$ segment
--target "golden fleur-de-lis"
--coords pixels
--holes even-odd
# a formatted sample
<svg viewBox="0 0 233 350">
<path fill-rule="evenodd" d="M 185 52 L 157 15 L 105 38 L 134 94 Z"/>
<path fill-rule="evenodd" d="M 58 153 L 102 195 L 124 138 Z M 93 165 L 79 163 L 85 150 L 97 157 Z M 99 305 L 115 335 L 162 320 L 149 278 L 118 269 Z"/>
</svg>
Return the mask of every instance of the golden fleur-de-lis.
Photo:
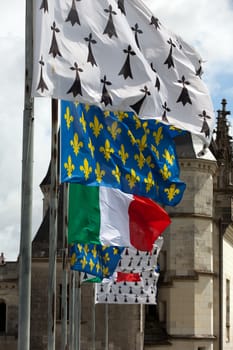
<svg viewBox="0 0 233 350">
<path fill-rule="evenodd" d="M 128 135 L 130 138 L 130 142 L 131 140 L 132 145 L 135 145 L 137 142 L 134 136 L 130 130 L 128 130 Z"/>
<path fill-rule="evenodd" d="M 80 253 L 81 251 L 82 253 L 83 247 L 81 244 L 77 244 L 77 247 Z"/>
<path fill-rule="evenodd" d="M 70 128 L 71 122 L 75 121 L 74 120 L 74 118 L 70 113 L 70 108 L 68 107 L 66 107 L 66 111 L 64 115 L 64 119 L 66 120 L 66 124 L 68 129 Z"/>
<path fill-rule="evenodd" d="M 166 148 L 164 151 L 163 157 L 167 160 L 166 161 L 169 163 L 167 164 L 173 165 L 173 161 L 175 158 L 175 157 L 172 153 L 172 156 Z"/>
<path fill-rule="evenodd" d="M 97 262 L 95 268 L 96 266 L 96 270 L 98 273 L 101 268 L 100 264 L 98 263 L 100 262 Z"/>
<path fill-rule="evenodd" d="M 80 166 L 80 170 L 84 173 L 85 180 L 87 180 L 88 179 L 90 174 L 92 171 L 92 167 L 90 166 L 89 165 L 88 161 L 85 157 L 83 165 Z"/>
<path fill-rule="evenodd" d="M 160 142 L 163 138 L 162 129 L 162 127 L 159 127 L 158 130 L 153 132 L 153 137 L 154 135 L 156 145 L 158 146 Z"/>
<path fill-rule="evenodd" d="M 171 173 L 168 168 L 166 164 L 165 163 L 162 169 L 160 169 L 160 172 L 164 180 L 167 180 L 170 176 L 171 178 Z"/>
<path fill-rule="evenodd" d="M 90 109 L 90 105 L 89 104 L 85 104 L 85 110 L 87 113 Z"/>
<path fill-rule="evenodd" d="M 109 125 L 107 128 L 107 129 L 110 133 L 113 139 L 116 140 L 118 134 L 120 134 L 122 130 L 120 130 L 122 129 L 118 127 L 118 124 L 115 120 L 110 127 Z"/>
<path fill-rule="evenodd" d="M 78 107 L 79 103 L 78 101 L 74 101 L 74 104 L 76 108 Z"/>
<path fill-rule="evenodd" d="M 129 155 L 125 150 L 124 144 L 121 144 L 120 151 L 119 149 L 118 153 L 121 158 L 123 164 L 125 165 L 126 163 L 126 161 L 129 157 Z"/>
<path fill-rule="evenodd" d="M 117 255 L 119 253 L 119 249 L 116 247 L 114 247 L 113 250 L 113 255 Z"/>
<path fill-rule="evenodd" d="M 155 154 L 157 158 L 158 160 L 160 156 L 159 153 L 159 152 L 156 147 L 156 145 L 155 147 L 152 143 L 151 148 L 151 149 Z"/>
<path fill-rule="evenodd" d="M 104 114 L 105 118 L 109 117 L 110 115 L 110 111 L 104 111 Z"/>
<path fill-rule="evenodd" d="M 155 165 L 152 161 L 152 157 L 151 156 L 147 156 L 145 160 L 146 160 L 146 162 L 150 168 L 154 169 L 155 167 Z"/>
<path fill-rule="evenodd" d="M 103 128 L 103 126 L 99 121 L 97 117 L 98 116 L 94 116 L 94 122 L 90 122 L 89 125 L 92 130 L 94 135 L 95 135 L 96 139 L 99 136 L 100 132 Z"/>
<path fill-rule="evenodd" d="M 171 188 L 166 188 L 165 187 L 164 192 L 167 193 L 168 200 L 171 201 L 175 198 L 174 197 L 180 193 L 180 191 L 177 187 L 176 189 L 176 185 L 174 184 L 173 184 L 169 187 Z"/>
<path fill-rule="evenodd" d="M 87 263 L 87 260 L 85 255 L 80 261 L 82 265 L 82 269 L 84 269 L 86 267 Z"/>
<path fill-rule="evenodd" d="M 180 133 L 183 131 L 180 129 L 179 129 L 176 127 L 172 125 L 170 125 L 169 127 L 169 131 L 170 130 L 176 131 Z"/>
<path fill-rule="evenodd" d="M 155 184 L 152 174 L 151 170 L 148 174 L 147 178 L 144 179 L 144 181 L 146 184 L 146 192 L 149 192 L 151 189 Z"/>
<path fill-rule="evenodd" d="M 142 125 L 143 128 L 145 133 L 148 134 L 150 134 L 150 129 L 146 127 L 148 127 L 148 122 L 144 122 Z"/>
<path fill-rule="evenodd" d="M 105 146 L 101 146 L 99 149 L 100 152 L 104 154 L 104 158 L 108 161 L 109 161 L 111 157 L 111 153 L 112 154 L 114 153 L 114 149 L 112 148 L 108 139 L 106 139 L 105 144 Z"/>
<path fill-rule="evenodd" d="M 136 154 L 135 153 L 134 158 L 137 162 L 139 169 L 142 169 L 145 163 L 145 158 L 142 152 L 138 153 L 140 154 Z"/>
<path fill-rule="evenodd" d="M 71 156 L 68 156 L 68 159 L 66 163 L 64 163 L 64 167 L 67 171 L 67 176 L 70 177 L 71 177 L 73 172 L 75 168 L 74 163 L 73 165 Z"/>
<path fill-rule="evenodd" d="M 122 122 L 124 120 L 122 119 L 128 118 L 128 113 L 127 112 L 119 111 L 119 113 L 118 111 L 116 115 L 118 119 L 118 120 Z"/>
<path fill-rule="evenodd" d="M 79 120 L 80 120 L 80 122 L 82 126 L 84 132 L 86 133 L 86 122 L 85 117 L 83 111 L 82 114 Z"/>
<path fill-rule="evenodd" d="M 95 148 L 93 144 L 92 145 L 92 141 L 90 137 L 89 140 L 88 147 L 90 150 L 92 158 L 94 158 L 94 154 Z"/>
<path fill-rule="evenodd" d="M 116 164 L 116 166 L 115 170 L 112 170 L 112 174 L 116 179 L 117 182 L 120 183 L 121 173 L 118 166 Z"/>
<path fill-rule="evenodd" d="M 140 178 L 136 173 L 134 169 L 131 169 L 131 173 L 126 175 L 126 177 L 125 175 L 126 179 L 128 182 L 130 189 L 131 189 L 135 186 L 136 182 L 139 182 L 140 180 Z"/>
<path fill-rule="evenodd" d="M 77 133 L 75 133 L 74 136 L 73 140 L 70 141 L 70 144 L 72 147 L 76 156 L 77 156 L 81 147 L 83 147 L 83 142 L 78 140 L 80 139 L 79 138 Z"/>
<path fill-rule="evenodd" d="M 83 249 L 85 253 L 86 256 L 89 252 L 89 248 L 88 244 L 85 244 Z"/>
<path fill-rule="evenodd" d="M 92 271 L 94 269 L 95 265 L 95 264 L 92 259 L 91 257 L 89 261 L 90 271 Z"/>
<path fill-rule="evenodd" d="M 94 245 L 92 250 L 91 251 L 95 259 L 97 256 L 97 252 L 96 245 Z"/>
<path fill-rule="evenodd" d="M 95 172 L 96 176 L 96 181 L 99 183 L 103 182 L 102 181 L 102 179 L 106 172 L 103 170 L 101 170 L 100 165 L 97 161 Z"/>
<path fill-rule="evenodd" d="M 106 252 L 103 257 L 103 259 L 105 263 L 106 265 L 108 261 L 109 263 L 110 259 L 109 254 L 110 253 Z"/>
<path fill-rule="evenodd" d="M 108 267 L 104 267 L 102 271 L 103 272 L 103 276 L 108 277 L 109 275 L 109 268 Z"/>
<path fill-rule="evenodd" d="M 141 120 L 135 115 L 133 115 L 133 120 L 135 120 L 135 126 L 136 130 L 140 128 L 141 128 Z"/>
<path fill-rule="evenodd" d="M 72 267 L 76 262 L 77 260 L 76 255 L 74 252 L 71 257 L 71 260 L 70 263 Z"/>
<path fill-rule="evenodd" d="M 147 146 L 147 136 L 148 135 L 144 134 L 141 139 L 142 140 L 138 139 L 137 138 L 137 143 L 139 147 L 139 149 L 142 153 L 144 151 Z"/>
</svg>

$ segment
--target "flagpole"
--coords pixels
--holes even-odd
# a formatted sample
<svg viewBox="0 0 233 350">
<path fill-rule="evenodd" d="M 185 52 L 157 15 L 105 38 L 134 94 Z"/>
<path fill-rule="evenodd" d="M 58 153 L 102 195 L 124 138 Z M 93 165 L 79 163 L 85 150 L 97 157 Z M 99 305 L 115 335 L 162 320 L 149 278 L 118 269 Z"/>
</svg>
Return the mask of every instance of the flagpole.
<svg viewBox="0 0 233 350">
<path fill-rule="evenodd" d="M 95 312 L 96 311 L 95 308 L 95 283 L 93 283 L 93 302 L 92 319 L 92 350 L 95 350 L 96 349 L 95 344 L 95 338 L 96 336 L 95 331 L 96 333 L 95 317 L 96 317 Z"/>
<path fill-rule="evenodd" d="M 52 125 L 51 136 L 52 140 L 51 145 L 51 174 L 50 197 L 50 204 L 49 239 L 49 264 L 48 287 L 48 350 L 55 350 L 56 324 L 56 269 L 57 247 L 57 219 L 58 197 L 58 182 L 57 178 L 58 166 L 58 102 L 56 99 L 52 99 L 51 103 L 52 115 Z"/>
<path fill-rule="evenodd" d="M 19 305 L 18 328 L 18 350 L 30 350 L 30 331 L 31 299 L 31 258 L 32 214 L 32 197 L 33 175 L 33 156 L 34 134 L 34 100 L 31 96 L 32 68 L 33 56 L 33 23 L 32 25 L 33 2 L 29 0 L 26 0 L 26 11 L 25 34 L 25 80 L 24 103 L 23 130 L 22 168 L 21 193 L 21 221 L 20 242 L 19 265 Z"/>
<path fill-rule="evenodd" d="M 75 298 L 75 273 L 72 269 L 70 272 L 70 287 L 69 296 L 70 294 L 69 301 L 69 350 L 74 350 L 74 316 Z"/>
<path fill-rule="evenodd" d="M 108 309 L 108 305 L 106 302 L 105 307 L 105 350 L 108 350 L 109 346 L 109 323 L 108 325 L 109 320 Z"/>
<path fill-rule="evenodd" d="M 67 209 L 68 183 L 64 183 L 61 187 L 62 187 L 63 195 L 63 222 L 62 226 L 63 236 L 63 245 L 62 266 L 62 314 L 61 321 L 62 325 L 61 334 L 61 350 L 66 350 L 68 346 L 67 341 L 67 298 L 68 274 L 67 270 L 68 266 L 68 246 L 67 225 L 68 221 L 67 216 L 68 214 Z"/>
<path fill-rule="evenodd" d="M 81 288 L 80 273 L 79 271 L 75 271 L 75 303 L 74 312 L 75 310 L 74 319 L 74 345 L 75 343 L 74 349 L 76 350 L 80 350 L 81 334 Z"/>
<path fill-rule="evenodd" d="M 144 305 L 142 304 L 140 304 L 140 349 L 143 350 L 144 348 Z"/>
</svg>

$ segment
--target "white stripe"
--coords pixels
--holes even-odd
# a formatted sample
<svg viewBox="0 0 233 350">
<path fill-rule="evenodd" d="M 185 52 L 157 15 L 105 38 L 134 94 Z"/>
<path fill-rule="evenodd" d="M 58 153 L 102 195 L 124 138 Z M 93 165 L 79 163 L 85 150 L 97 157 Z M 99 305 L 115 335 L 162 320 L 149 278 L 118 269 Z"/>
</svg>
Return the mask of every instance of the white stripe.
<svg viewBox="0 0 233 350">
<path fill-rule="evenodd" d="M 124 193 L 119 190 L 105 187 L 99 187 L 100 203 L 100 216 L 101 220 L 100 229 L 100 239 L 101 243 L 106 245 L 125 246 L 131 246 L 130 242 L 129 221 L 128 210 L 130 203 L 133 199 L 133 195 Z"/>
</svg>

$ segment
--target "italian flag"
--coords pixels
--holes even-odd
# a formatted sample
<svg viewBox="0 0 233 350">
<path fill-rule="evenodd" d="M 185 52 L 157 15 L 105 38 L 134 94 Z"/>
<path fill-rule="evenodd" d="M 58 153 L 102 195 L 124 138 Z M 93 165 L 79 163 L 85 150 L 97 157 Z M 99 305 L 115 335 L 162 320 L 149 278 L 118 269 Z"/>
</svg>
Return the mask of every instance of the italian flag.
<svg viewBox="0 0 233 350">
<path fill-rule="evenodd" d="M 165 210 L 153 201 L 151 199 L 125 193 L 117 189 L 100 186 L 101 187 L 87 186 L 73 183 L 69 185 L 69 203 L 68 226 L 68 239 L 69 243 L 77 242 L 82 243 L 91 243 L 127 247 L 133 247 L 142 251 L 151 251 L 156 240 L 171 222 L 169 217 Z"/>
</svg>

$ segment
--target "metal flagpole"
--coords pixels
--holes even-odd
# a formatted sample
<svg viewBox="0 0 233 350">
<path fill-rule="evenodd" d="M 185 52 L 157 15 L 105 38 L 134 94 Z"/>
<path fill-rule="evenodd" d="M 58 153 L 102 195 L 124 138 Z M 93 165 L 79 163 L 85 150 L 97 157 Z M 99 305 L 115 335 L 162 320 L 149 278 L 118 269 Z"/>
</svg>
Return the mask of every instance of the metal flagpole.
<svg viewBox="0 0 233 350">
<path fill-rule="evenodd" d="M 34 126 L 34 100 L 31 96 L 32 68 L 33 56 L 33 35 L 32 12 L 33 2 L 29 0 L 26 0 L 25 46 L 25 80 L 23 130 L 22 168 L 21 197 L 21 221 L 20 242 L 19 265 L 19 306 L 18 329 L 18 350 L 29 350 L 30 346 L 30 342 L 31 288 L 31 253 L 32 209 L 32 196 L 33 174 L 33 158 Z"/>
<path fill-rule="evenodd" d="M 51 134 L 52 138 L 51 147 L 51 174 L 50 197 L 50 213 L 49 236 L 49 264 L 48 287 L 48 350 L 55 350 L 56 323 L 56 269 L 57 247 L 57 219 L 58 197 L 58 182 L 57 178 L 58 166 L 58 102 L 56 99 L 52 99 L 52 127 Z"/>
<path fill-rule="evenodd" d="M 143 350 L 144 348 L 144 305 L 142 304 L 140 304 L 140 349 Z"/>
<path fill-rule="evenodd" d="M 69 301 L 69 350 L 74 350 L 74 315 L 75 297 L 75 273 L 72 269 L 70 272 L 70 287 L 69 296 L 70 294 Z"/>
<path fill-rule="evenodd" d="M 68 270 L 68 246 L 67 225 L 68 221 L 67 216 L 68 215 L 67 208 L 68 185 L 69 184 L 65 183 L 62 185 L 63 195 L 63 221 L 62 225 L 63 237 L 63 244 L 62 267 L 62 303 L 61 332 L 61 350 L 66 350 L 68 346 L 67 341 L 67 305 L 68 273 L 67 268 Z"/>
<path fill-rule="evenodd" d="M 109 318 L 108 309 L 108 305 L 106 302 L 105 307 L 105 350 L 108 350 L 109 346 Z"/>
<path fill-rule="evenodd" d="M 74 313 L 75 311 L 74 318 L 74 341 L 75 345 L 74 349 L 76 350 L 80 350 L 81 346 L 81 301 L 81 288 L 80 273 L 79 271 L 75 271 L 75 302 Z"/>
<path fill-rule="evenodd" d="M 92 318 L 92 350 L 95 350 L 96 349 L 95 344 L 96 331 L 95 318 L 96 317 L 95 310 L 96 312 L 95 305 L 95 283 L 93 283 L 93 301 Z"/>
</svg>

